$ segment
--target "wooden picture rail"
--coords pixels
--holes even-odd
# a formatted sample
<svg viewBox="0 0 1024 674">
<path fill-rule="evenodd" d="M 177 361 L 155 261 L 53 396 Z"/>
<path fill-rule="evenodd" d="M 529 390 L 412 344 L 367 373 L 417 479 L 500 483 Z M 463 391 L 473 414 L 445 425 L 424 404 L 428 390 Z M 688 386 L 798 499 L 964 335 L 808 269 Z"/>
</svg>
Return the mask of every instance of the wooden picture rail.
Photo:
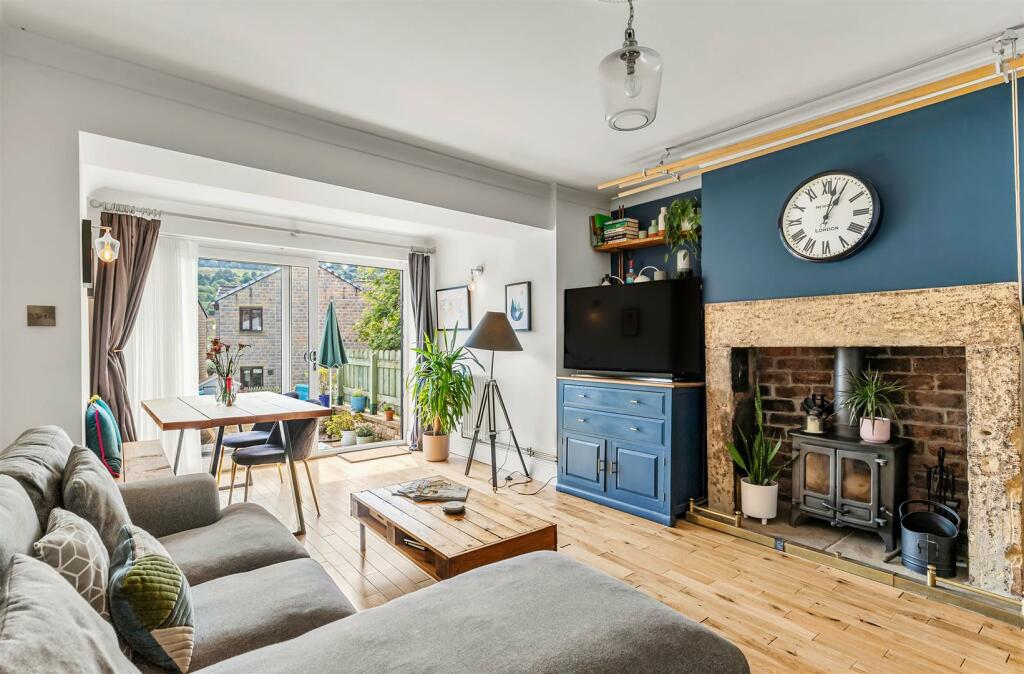
<svg viewBox="0 0 1024 674">
<path fill-rule="evenodd" d="M 706 151 L 687 156 L 677 161 L 651 168 L 600 184 L 597 189 L 619 188 L 618 198 L 625 197 L 825 137 L 997 85 L 1004 82 L 1011 72 L 1019 79 L 1024 71 L 1024 56 L 1006 61 L 1004 72 L 997 72 L 995 65 L 982 66 L 895 94 L 887 96 L 814 119 Z"/>
</svg>

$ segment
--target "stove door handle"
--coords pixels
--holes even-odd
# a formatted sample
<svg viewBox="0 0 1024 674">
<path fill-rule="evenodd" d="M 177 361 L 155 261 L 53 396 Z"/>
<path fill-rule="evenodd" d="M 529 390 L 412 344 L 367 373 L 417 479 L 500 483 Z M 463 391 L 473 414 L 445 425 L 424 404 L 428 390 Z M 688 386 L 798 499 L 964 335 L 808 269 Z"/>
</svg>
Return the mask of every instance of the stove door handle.
<svg viewBox="0 0 1024 674">
<path fill-rule="evenodd" d="M 848 510 L 844 507 L 837 508 L 826 502 L 822 502 L 821 505 L 830 511 L 844 515 L 848 514 Z"/>
</svg>

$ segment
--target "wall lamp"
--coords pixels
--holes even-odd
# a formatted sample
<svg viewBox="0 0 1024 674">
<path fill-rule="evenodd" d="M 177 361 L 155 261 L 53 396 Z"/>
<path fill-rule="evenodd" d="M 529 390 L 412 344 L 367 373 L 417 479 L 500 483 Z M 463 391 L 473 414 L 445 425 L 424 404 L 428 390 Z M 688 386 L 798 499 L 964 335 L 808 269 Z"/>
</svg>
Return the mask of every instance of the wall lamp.
<svg viewBox="0 0 1024 674">
<path fill-rule="evenodd" d="M 475 284 L 476 278 L 484 273 L 484 269 L 483 265 L 478 265 L 475 267 L 470 269 L 470 276 L 468 284 L 468 288 L 471 292 L 475 290 Z"/>
</svg>

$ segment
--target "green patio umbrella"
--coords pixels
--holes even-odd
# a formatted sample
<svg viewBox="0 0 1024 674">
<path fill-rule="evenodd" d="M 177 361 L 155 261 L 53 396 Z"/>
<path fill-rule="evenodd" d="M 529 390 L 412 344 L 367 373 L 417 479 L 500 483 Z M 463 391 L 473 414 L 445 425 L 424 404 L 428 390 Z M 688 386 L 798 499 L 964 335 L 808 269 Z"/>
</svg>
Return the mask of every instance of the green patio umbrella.
<svg viewBox="0 0 1024 674">
<path fill-rule="evenodd" d="M 332 380 L 334 369 L 342 366 L 348 363 L 340 330 L 336 316 L 333 301 L 329 303 L 324 323 L 324 330 L 318 352 L 318 365 L 329 370 L 329 394 L 331 398 L 330 402 L 333 406 L 334 385 Z"/>
</svg>

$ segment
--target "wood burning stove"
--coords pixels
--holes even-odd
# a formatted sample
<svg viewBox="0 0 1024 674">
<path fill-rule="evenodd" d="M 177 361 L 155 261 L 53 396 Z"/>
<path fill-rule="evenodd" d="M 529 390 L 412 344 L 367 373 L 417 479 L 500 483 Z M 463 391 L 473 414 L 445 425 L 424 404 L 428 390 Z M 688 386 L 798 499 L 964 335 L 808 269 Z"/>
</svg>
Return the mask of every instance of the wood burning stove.
<svg viewBox="0 0 1024 674">
<path fill-rule="evenodd" d="M 906 439 L 895 438 L 884 444 L 867 443 L 855 438 L 830 433 L 813 434 L 797 430 L 791 432 L 793 449 L 791 525 L 796 525 L 802 515 L 826 520 L 838 527 L 848 526 L 875 532 L 882 538 L 887 552 L 894 550 L 899 534 L 897 507 L 906 499 L 907 481 L 907 455 L 912 442 Z"/>
</svg>

